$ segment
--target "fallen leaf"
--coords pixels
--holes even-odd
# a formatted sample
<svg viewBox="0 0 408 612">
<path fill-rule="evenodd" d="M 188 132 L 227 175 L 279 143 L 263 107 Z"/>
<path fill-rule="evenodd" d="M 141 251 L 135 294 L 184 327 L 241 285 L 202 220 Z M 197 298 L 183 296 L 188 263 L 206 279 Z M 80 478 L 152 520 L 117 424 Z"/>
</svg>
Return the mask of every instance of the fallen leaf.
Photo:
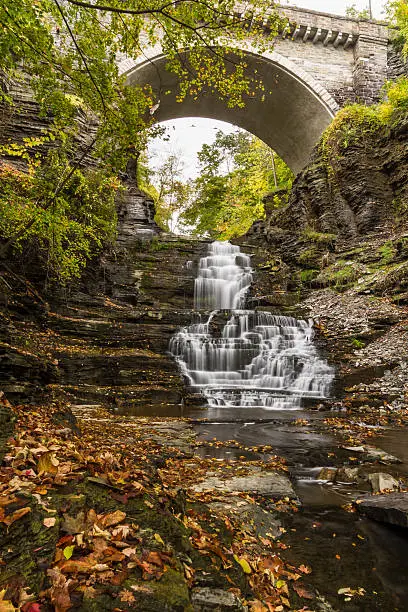
<svg viewBox="0 0 408 612">
<path fill-rule="evenodd" d="M 241 567 L 246 574 L 251 574 L 252 572 L 252 570 L 247 560 L 243 558 L 239 558 L 237 555 L 233 555 L 235 560 Z"/>
<path fill-rule="evenodd" d="M 74 545 L 69 545 L 64 548 L 63 553 L 64 557 L 68 560 L 72 557 L 75 547 Z"/>
<path fill-rule="evenodd" d="M 97 517 L 101 520 L 98 521 L 103 528 L 104 526 L 104 528 L 116 525 L 121 522 L 126 518 L 126 513 L 123 512 L 119 510 L 115 511 L 115 512 L 104 515 L 101 516 L 103 517 Z"/>
<path fill-rule="evenodd" d="M 271 555 L 273 556 L 263 557 L 258 563 L 258 567 L 261 571 L 267 569 L 268 569 L 275 573 L 279 573 L 283 568 L 284 565 L 281 559 L 275 555 Z"/>
<path fill-rule="evenodd" d="M 159 534 L 157 533 L 155 533 L 154 536 L 154 538 L 156 541 L 164 546 L 165 545 L 163 540 Z"/>
<path fill-rule="evenodd" d="M 22 608 L 22 612 L 41 612 L 41 609 L 40 604 L 36 603 L 28 602 Z"/>
<path fill-rule="evenodd" d="M 49 518 L 45 518 L 43 521 L 44 526 L 48 528 L 54 527 L 56 523 L 56 519 L 55 517 L 51 517 Z"/>
<path fill-rule="evenodd" d="M 121 602 L 129 603 L 133 603 L 135 602 L 135 598 L 133 594 L 130 590 L 125 589 L 119 592 L 119 598 Z"/>
<path fill-rule="evenodd" d="M 30 507 L 26 507 L 15 511 L 15 512 L 10 515 L 7 516 L 0 519 L 0 522 L 2 522 L 9 526 L 27 514 L 31 512 L 31 508 Z"/>
<path fill-rule="evenodd" d="M 160 555 L 160 554 L 155 551 L 150 551 L 152 552 L 149 552 L 145 559 L 147 562 L 158 566 L 158 567 L 162 567 L 163 565 L 163 561 Z"/>
<path fill-rule="evenodd" d="M 6 594 L 6 589 L 3 589 L 0 593 L 0 612 L 17 612 L 18 610 L 19 609 L 15 608 L 11 601 L 7 600 L 4 600 L 5 592 Z"/>
<path fill-rule="evenodd" d="M 250 609 L 249 607 L 250 612 L 268 612 L 268 608 L 267 608 L 263 605 L 261 601 L 257 600 L 247 602 L 250 604 Z"/>
<path fill-rule="evenodd" d="M 293 588 L 300 598 L 301 597 L 307 599 L 314 599 L 314 594 L 312 593 L 308 590 L 302 585 L 298 583 L 294 583 L 296 584 L 293 584 Z"/>
<path fill-rule="evenodd" d="M 83 532 L 86 528 L 86 521 L 84 512 L 80 512 L 74 517 L 70 516 L 67 514 L 64 515 L 62 526 L 62 530 L 71 535 L 74 535 Z"/>
<path fill-rule="evenodd" d="M 61 572 L 66 573 L 91 573 L 97 565 L 97 560 L 93 557 L 89 556 L 78 559 L 69 559 L 62 563 L 60 567 Z"/>
<path fill-rule="evenodd" d="M 37 466 L 39 474 L 44 473 L 57 474 L 59 462 L 56 458 L 54 452 L 47 452 L 39 457 Z"/>
<path fill-rule="evenodd" d="M 61 572 L 59 568 L 52 568 L 47 571 L 47 574 L 50 578 L 52 586 L 49 590 L 50 599 L 55 608 L 55 612 L 67 612 L 72 606 L 69 594 L 69 586 L 72 581 L 67 579 Z"/>
<path fill-rule="evenodd" d="M 311 568 L 302 564 L 302 565 L 299 566 L 299 571 L 305 574 L 310 574 L 312 572 Z"/>
</svg>

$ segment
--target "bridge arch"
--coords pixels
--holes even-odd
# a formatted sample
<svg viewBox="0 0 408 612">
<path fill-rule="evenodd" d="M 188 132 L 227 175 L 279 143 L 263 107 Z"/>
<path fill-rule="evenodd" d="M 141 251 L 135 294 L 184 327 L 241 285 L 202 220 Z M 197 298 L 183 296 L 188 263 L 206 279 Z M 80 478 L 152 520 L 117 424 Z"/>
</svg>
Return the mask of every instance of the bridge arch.
<svg viewBox="0 0 408 612">
<path fill-rule="evenodd" d="M 262 102 L 259 97 L 247 97 L 245 108 L 230 108 L 214 94 L 202 92 L 198 100 L 187 97 L 181 104 L 175 100 L 178 87 L 177 76 L 166 69 L 167 58 L 158 47 L 146 53 L 142 61 L 136 62 L 124 59 L 119 65 L 120 72 L 125 75 L 128 86 L 150 84 L 161 104 L 154 115 L 159 122 L 184 117 L 202 117 L 222 120 L 238 126 L 257 136 L 278 153 L 295 173 L 299 172 L 307 163 L 313 148 L 339 108 L 331 94 L 311 76 L 293 62 L 275 51 L 260 54 L 248 45 L 244 51 L 249 73 L 256 70 L 263 80 L 266 91 L 266 99 Z"/>
</svg>

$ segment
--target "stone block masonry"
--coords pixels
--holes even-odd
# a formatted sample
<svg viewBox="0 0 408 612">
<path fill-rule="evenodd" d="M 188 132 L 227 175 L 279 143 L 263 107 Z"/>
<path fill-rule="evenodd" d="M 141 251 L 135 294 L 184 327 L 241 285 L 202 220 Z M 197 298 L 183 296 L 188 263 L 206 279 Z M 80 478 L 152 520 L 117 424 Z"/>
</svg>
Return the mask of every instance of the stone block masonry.
<svg viewBox="0 0 408 612">
<path fill-rule="evenodd" d="M 331 15 L 294 7 L 281 8 L 282 13 L 288 20 L 287 27 L 276 40 L 275 50 L 289 59 L 297 66 L 309 74 L 330 93 L 340 106 L 355 101 L 371 104 L 378 101 L 383 86 L 388 77 L 389 50 L 389 28 L 384 24 L 365 20 L 361 21 L 344 17 Z M 398 62 L 394 59 L 394 65 Z"/>
</svg>

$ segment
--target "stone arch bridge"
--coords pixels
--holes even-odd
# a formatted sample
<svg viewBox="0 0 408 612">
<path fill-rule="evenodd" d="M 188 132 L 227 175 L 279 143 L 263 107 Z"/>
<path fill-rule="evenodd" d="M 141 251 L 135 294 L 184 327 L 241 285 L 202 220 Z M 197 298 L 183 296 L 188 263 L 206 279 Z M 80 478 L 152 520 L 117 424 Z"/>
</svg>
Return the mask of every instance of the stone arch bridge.
<svg viewBox="0 0 408 612">
<path fill-rule="evenodd" d="M 191 116 L 198 116 L 223 120 L 243 128 L 262 139 L 282 157 L 295 173 L 301 170 L 307 163 L 314 145 L 341 106 L 347 102 L 361 101 L 370 104 L 378 100 L 385 81 L 393 76 L 392 72 L 396 63 L 389 40 L 389 30 L 387 25 L 365 20 L 358 20 L 292 7 L 279 8 L 287 20 L 287 25 L 276 39 L 274 50 L 260 55 L 248 45 L 245 51 L 249 71 L 257 69 L 268 91 L 264 102 L 256 98 L 248 98 L 245 109 L 231 109 L 215 96 L 203 93 L 198 100 L 188 98 L 182 103 L 176 103 L 177 77 L 166 70 L 166 58 L 159 48 L 147 50 L 144 58 L 137 62 L 124 58 L 120 63 L 120 72 L 125 74 L 129 85 L 150 83 L 160 103 L 156 116 L 159 121 Z M 267 17 L 263 25 L 267 31 L 268 25 Z"/>
</svg>

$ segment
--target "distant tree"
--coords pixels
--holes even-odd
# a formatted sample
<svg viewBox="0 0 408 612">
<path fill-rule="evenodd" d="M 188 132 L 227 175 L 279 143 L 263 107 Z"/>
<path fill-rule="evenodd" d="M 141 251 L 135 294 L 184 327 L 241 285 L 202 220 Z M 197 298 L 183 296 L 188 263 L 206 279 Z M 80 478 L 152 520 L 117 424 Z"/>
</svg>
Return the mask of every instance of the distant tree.
<svg viewBox="0 0 408 612">
<path fill-rule="evenodd" d="M 406 60 L 408 56 L 408 4 L 406 0 L 391 0 L 387 6 L 387 15 L 390 23 L 396 27 L 398 33 L 397 35 L 397 39 L 401 46 Z"/>
<path fill-rule="evenodd" d="M 363 9 L 358 9 L 355 4 L 349 5 L 351 6 L 346 7 L 346 15 L 349 17 L 354 19 L 367 20 L 371 18 L 370 12 L 369 8 Z"/>
<path fill-rule="evenodd" d="M 194 232 L 200 235 L 207 234 L 215 238 L 226 239 L 244 234 L 254 221 L 264 216 L 264 198 L 266 194 L 289 188 L 293 179 L 293 174 L 283 161 L 263 142 L 250 134 L 240 131 L 229 134 L 218 131 L 214 143 L 204 145 L 198 155 L 200 166 L 200 176 L 193 182 L 194 194 L 180 219 L 189 226 L 194 227 Z M 276 206 L 281 202 L 276 199 Z"/>
<path fill-rule="evenodd" d="M 156 208 L 155 220 L 164 230 L 172 232 L 176 228 L 178 217 L 187 205 L 191 194 L 191 185 L 182 180 L 184 168 L 184 161 L 182 160 L 181 153 L 172 153 L 155 168 L 150 170 L 149 183 L 146 188 L 154 197 Z"/>
</svg>

